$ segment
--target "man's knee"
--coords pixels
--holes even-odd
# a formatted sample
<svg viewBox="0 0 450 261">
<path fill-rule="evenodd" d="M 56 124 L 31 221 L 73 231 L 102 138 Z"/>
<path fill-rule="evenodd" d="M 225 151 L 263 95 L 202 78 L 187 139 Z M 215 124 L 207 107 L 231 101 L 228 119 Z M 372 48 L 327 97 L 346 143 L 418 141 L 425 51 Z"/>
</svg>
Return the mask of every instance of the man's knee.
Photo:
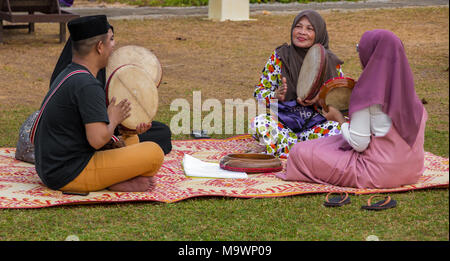
<svg viewBox="0 0 450 261">
<path fill-rule="evenodd" d="M 154 142 L 142 142 L 141 145 L 144 149 L 144 151 L 143 155 L 148 162 L 151 166 L 151 167 L 159 169 L 161 166 L 164 160 L 164 152 L 158 144 Z"/>
<path fill-rule="evenodd" d="M 151 129 L 146 132 L 141 134 L 139 134 L 139 138 L 140 142 L 144 142 L 148 141 L 155 142 L 160 146 L 164 153 L 164 154 L 168 154 L 172 150 L 171 137 L 171 132 L 170 127 L 162 123 L 154 121 Z"/>
</svg>

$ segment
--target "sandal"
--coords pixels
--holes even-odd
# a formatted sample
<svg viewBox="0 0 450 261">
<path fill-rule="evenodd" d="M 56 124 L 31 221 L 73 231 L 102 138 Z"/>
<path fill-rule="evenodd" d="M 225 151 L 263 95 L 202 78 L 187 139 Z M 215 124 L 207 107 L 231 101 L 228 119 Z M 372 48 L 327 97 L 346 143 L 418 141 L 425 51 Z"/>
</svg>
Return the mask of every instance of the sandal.
<svg viewBox="0 0 450 261">
<path fill-rule="evenodd" d="M 325 201 L 323 205 L 327 207 L 338 207 L 342 206 L 351 202 L 351 200 L 349 197 L 347 192 L 331 192 L 326 195 Z M 336 196 L 329 199 L 329 196 L 332 194 L 337 194 L 335 193 L 339 193 L 339 196 Z"/>
<path fill-rule="evenodd" d="M 191 136 L 195 138 L 196 139 L 208 139 L 211 137 L 207 135 L 207 131 L 205 130 L 194 130 L 191 132 Z"/>
<path fill-rule="evenodd" d="M 374 195 L 369 198 L 367 206 L 362 206 L 361 209 L 372 210 L 382 210 L 396 207 L 397 203 L 395 200 L 391 199 L 391 197 L 390 196 L 386 196 L 384 199 L 373 204 L 371 203 L 372 199 L 376 198 L 377 197 L 383 197 L 380 195 Z"/>
</svg>

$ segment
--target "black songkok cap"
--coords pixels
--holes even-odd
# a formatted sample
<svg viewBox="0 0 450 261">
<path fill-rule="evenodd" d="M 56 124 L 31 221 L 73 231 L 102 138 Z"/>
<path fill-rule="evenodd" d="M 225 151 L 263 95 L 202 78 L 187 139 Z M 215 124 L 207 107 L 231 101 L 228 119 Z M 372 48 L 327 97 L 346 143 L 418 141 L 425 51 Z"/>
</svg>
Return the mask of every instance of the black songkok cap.
<svg viewBox="0 0 450 261">
<path fill-rule="evenodd" d="M 106 34 L 112 26 L 108 23 L 106 15 L 96 15 L 94 16 L 87 16 L 74 19 L 68 22 L 68 27 L 71 37 L 73 41 L 77 41 L 87 39 L 99 35 Z"/>
</svg>

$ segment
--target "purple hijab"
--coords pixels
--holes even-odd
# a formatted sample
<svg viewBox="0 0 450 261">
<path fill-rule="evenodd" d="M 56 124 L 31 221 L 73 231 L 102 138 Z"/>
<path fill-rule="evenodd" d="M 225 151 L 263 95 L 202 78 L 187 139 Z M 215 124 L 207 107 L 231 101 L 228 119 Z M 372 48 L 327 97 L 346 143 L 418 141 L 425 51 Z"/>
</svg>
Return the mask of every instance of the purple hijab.
<svg viewBox="0 0 450 261">
<path fill-rule="evenodd" d="M 421 122 L 424 108 L 415 91 L 413 75 L 405 53 L 404 47 L 400 39 L 392 32 L 385 30 L 372 30 L 364 33 L 359 43 L 358 49 L 361 63 L 363 67 L 363 71 L 358 80 L 351 95 L 349 110 L 350 117 L 355 112 L 375 104 L 382 104 L 382 109 L 392 120 L 393 124 L 403 139 L 411 146 L 414 144 Z"/>
</svg>

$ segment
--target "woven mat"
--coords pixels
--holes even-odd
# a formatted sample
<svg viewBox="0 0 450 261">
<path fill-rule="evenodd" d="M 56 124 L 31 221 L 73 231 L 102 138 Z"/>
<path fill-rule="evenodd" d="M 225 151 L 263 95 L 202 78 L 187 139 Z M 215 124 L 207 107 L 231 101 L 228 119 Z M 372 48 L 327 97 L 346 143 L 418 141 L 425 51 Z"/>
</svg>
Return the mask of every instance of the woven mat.
<svg viewBox="0 0 450 261">
<path fill-rule="evenodd" d="M 425 157 L 425 163 L 426 171 L 417 184 L 390 189 L 358 189 L 323 185 L 300 182 L 289 182 L 278 179 L 273 173 L 249 175 L 249 179 L 218 179 L 188 178 L 184 175 L 181 165 L 182 157 L 186 153 L 207 162 L 217 162 L 224 156 L 230 153 L 244 152 L 257 146 L 256 142 L 247 134 L 226 139 L 213 139 L 173 141 L 173 151 L 165 157 L 165 161 L 157 176 L 157 186 L 152 192 L 111 192 L 107 190 L 92 192 L 87 196 L 64 195 L 60 192 L 46 188 L 41 182 L 35 171 L 34 165 L 14 160 L 15 148 L 0 148 L 0 208 L 40 208 L 60 205 L 96 203 L 142 201 L 150 201 L 171 203 L 190 198 L 204 196 L 218 196 L 242 198 L 257 198 L 290 196 L 309 193 L 323 193 L 333 191 L 344 191 L 355 194 L 362 194 L 395 192 L 438 187 L 448 187 L 449 181 L 449 160 L 426 152 Z"/>
</svg>

